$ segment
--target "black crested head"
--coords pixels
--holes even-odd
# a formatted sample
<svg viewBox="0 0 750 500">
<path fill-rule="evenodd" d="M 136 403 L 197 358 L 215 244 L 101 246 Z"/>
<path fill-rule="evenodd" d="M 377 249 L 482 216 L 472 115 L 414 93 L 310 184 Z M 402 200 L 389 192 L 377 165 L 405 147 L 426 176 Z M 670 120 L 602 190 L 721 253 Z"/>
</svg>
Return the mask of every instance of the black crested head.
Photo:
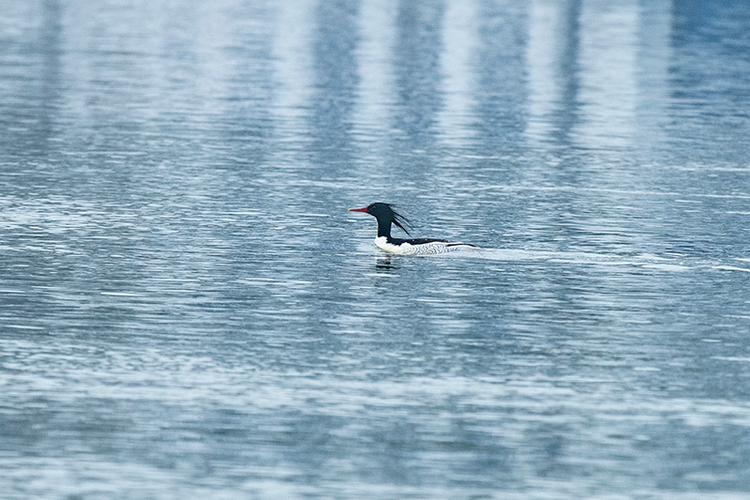
<svg viewBox="0 0 750 500">
<path fill-rule="evenodd" d="M 397 212 L 393 209 L 393 205 L 385 203 L 377 202 L 371 204 L 366 207 L 353 209 L 349 209 L 349 211 L 362 212 L 367 213 L 375 217 L 378 223 L 378 236 L 385 236 L 390 238 L 390 228 L 392 223 L 401 228 L 408 236 L 409 232 L 406 227 L 412 228 L 408 219 Z"/>
<path fill-rule="evenodd" d="M 380 221 L 382 220 L 385 223 L 391 222 L 404 231 L 408 235 L 410 234 L 407 227 L 412 228 L 410 221 L 404 216 L 395 211 L 393 205 L 385 203 L 377 202 L 367 206 L 367 212 L 375 217 Z"/>
</svg>

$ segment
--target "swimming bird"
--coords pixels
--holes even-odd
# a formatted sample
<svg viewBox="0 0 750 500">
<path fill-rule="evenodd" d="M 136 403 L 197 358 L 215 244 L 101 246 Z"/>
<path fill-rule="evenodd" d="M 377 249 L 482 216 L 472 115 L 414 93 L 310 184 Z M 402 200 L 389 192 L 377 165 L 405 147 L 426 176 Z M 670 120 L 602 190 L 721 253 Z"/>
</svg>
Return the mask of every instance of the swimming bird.
<svg viewBox="0 0 750 500">
<path fill-rule="evenodd" d="M 378 232 L 374 242 L 379 248 L 392 253 L 414 255 L 429 255 L 448 252 L 466 248 L 478 248 L 474 245 L 433 238 L 413 238 L 407 239 L 395 238 L 391 236 L 391 227 L 393 223 L 408 235 L 410 234 L 406 227 L 412 227 L 408 219 L 394 210 L 393 205 L 385 203 L 377 202 L 362 208 L 353 208 L 348 211 L 368 213 L 377 219 L 378 227 Z"/>
</svg>

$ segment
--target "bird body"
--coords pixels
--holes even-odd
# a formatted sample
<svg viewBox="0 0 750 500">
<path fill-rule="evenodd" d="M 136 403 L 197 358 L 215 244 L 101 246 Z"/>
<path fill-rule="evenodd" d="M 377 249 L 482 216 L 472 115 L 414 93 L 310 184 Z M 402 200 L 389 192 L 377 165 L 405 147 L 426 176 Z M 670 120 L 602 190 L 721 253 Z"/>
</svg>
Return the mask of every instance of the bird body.
<svg viewBox="0 0 750 500">
<path fill-rule="evenodd" d="M 377 219 L 378 227 L 378 233 L 374 241 L 377 246 L 385 251 L 392 253 L 410 255 L 433 255 L 458 250 L 462 248 L 478 248 L 473 245 L 434 238 L 413 238 L 407 239 L 395 238 L 391 236 L 391 225 L 395 225 L 408 234 L 406 227 L 411 227 L 409 220 L 394 210 L 392 205 L 378 202 L 359 209 L 349 209 L 349 211 L 368 213 Z"/>
</svg>

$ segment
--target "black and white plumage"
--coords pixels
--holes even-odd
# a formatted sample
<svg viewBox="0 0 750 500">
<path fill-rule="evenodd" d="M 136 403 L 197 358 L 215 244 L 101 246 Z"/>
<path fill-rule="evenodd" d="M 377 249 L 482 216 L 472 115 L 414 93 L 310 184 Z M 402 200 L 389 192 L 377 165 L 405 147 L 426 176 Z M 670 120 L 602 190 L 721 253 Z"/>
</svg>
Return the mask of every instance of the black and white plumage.
<svg viewBox="0 0 750 500">
<path fill-rule="evenodd" d="M 412 228 L 408 219 L 394 210 L 391 204 L 376 202 L 362 208 L 349 209 L 349 211 L 368 213 L 377 219 L 378 231 L 375 243 L 379 248 L 392 253 L 414 255 L 429 255 L 448 252 L 466 248 L 478 248 L 473 245 L 434 238 L 411 238 L 407 239 L 395 238 L 391 236 L 391 227 L 393 223 L 409 235 L 407 228 Z"/>
</svg>

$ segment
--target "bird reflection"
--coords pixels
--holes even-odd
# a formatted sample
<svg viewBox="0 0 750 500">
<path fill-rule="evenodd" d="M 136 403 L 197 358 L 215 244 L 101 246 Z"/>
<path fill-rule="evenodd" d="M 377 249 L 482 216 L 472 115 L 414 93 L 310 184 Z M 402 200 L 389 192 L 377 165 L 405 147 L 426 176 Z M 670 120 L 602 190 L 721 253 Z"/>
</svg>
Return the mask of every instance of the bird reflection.
<svg viewBox="0 0 750 500">
<path fill-rule="evenodd" d="M 381 271 L 385 271 L 398 269 L 398 266 L 394 263 L 396 262 L 390 254 L 386 254 L 376 256 L 376 270 Z"/>
</svg>

